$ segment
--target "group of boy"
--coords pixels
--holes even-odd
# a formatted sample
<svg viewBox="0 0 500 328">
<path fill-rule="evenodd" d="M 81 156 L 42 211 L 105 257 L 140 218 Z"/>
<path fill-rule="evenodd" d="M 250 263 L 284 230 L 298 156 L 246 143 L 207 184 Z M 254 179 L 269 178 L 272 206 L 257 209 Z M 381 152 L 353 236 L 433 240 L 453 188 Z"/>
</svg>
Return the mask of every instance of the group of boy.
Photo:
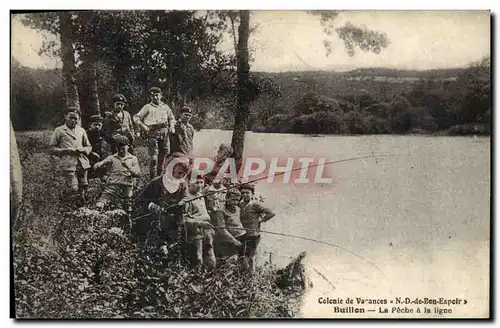
<svg viewBox="0 0 500 328">
<path fill-rule="evenodd" d="M 83 203 L 88 185 L 88 178 L 106 178 L 105 188 L 96 206 L 102 208 L 111 201 L 118 198 L 122 198 L 124 207 L 131 209 L 131 199 L 136 180 L 140 176 L 141 172 L 137 158 L 134 154 L 133 145 L 140 130 L 148 142 L 148 149 L 150 164 L 150 179 L 162 174 L 163 163 L 167 155 L 177 151 L 190 157 L 193 147 L 194 128 L 188 123 L 192 115 L 191 109 L 186 106 L 182 106 L 179 122 L 175 119 L 172 109 L 162 101 L 162 93 L 160 88 L 154 87 L 150 89 L 150 102 L 141 108 L 139 112 L 132 117 L 124 108 L 128 100 L 121 93 L 113 97 L 113 109 L 104 113 L 104 117 L 97 115 L 90 116 L 89 130 L 82 129 L 80 122 L 80 113 L 77 107 L 69 107 L 65 118 L 66 122 L 55 129 L 50 142 L 52 154 L 60 157 L 60 168 L 65 181 L 65 187 L 62 191 L 62 197 L 66 200 L 72 201 L 76 198 Z M 107 157 L 108 149 L 112 150 Z"/>
<path fill-rule="evenodd" d="M 105 113 L 104 117 L 97 115 L 91 117 L 89 130 L 81 128 L 79 109 L 70 107 L 66 115 L 66 123 L 55 129 L 50 142 L 51 153 L 61 158 L 60 166 L 65 183 L 65 195 L 76 195 L 83 200 L 88 184 L 88 176 L 100 178 L 105 177 L 105 187 L 96 204 L 96 209 L 103 209 L 107 204 L 122 201 L 122 206 L 130 213 L 133 206 L 137 212 L 146 212 L 158 218 L 163 242 L 162 250 L 167 256 L 171 245 L 183 244 L 190 261 L 195 266 L 204 265 L 210 269 L 215 267 L 217 259 L 237 254 L 244 268 L 251 272 L 255 270 L 255 253 L 260 240 L 260 225 L 276 215 L 260 201 L 254 199 L 255 187 L 251 184 L 244 184 L 237 187 L 230 187 L 227 181 L 213 174 L 197 177 L 195 182 L 188 183 L 187 177 L 191 169 L 191 159 L 193 148 L 194 128 L 189 123 L 192 113 L 190 107 L 181 107 L 180 120 L 176 120 L 169 106 L 161 101 L 161 90 L 153 87 L 150 91 L 151 102 L 142 107 L 136 115 L 132 116 L 124 109 L 126 98 L 120 94 L 113 97 L 113 111 Z M 134 127 L 141 131 L 148 142 L 150 181 L 138 196 L 136 202 L 132 204 L 132 197 L 137 178 L 141 176 L 141 168 L 132 148 L 136 135 Z M 221 165 L 232 153 L 232 147 L 222 144 L 215 159 Z M 177 162 L 170 173 L 165 168 L 174 158 Z M 106 144 L 112 153 L 106 156 Z"/>
<path fill-rule="evenodd" d="M 165 174 L 152 180 L 139 196 L 137 205 L 140 212 L 149 213 L 160 222 L 160 233 L 163 244 L 161 248 L 165 256 L 169 256 L 169 246 L 182 244 L 193 267 L 204 266 L 212 270 L 216 265 L 217 259 L 225 258 L 237 255 L 244 271 L 253 273 L 255 269 L 255 259 L 256 251 L 260 241 L 260 225 L 274 217 L 275 213 L 260 201 L 255 199 L 255 186 L 250 183 L 243 184 L 236 186 L 223 185 L 223 180 L 217 176 L 207 184 L 206 176 L 197 176 L 194 182 L 187 183 L 190 170 L 190 160 L 179 153 L 175 153 L 170 160 L 176 158 L 177 162 L 174 166 L 171 174 Z"/>
</svg>

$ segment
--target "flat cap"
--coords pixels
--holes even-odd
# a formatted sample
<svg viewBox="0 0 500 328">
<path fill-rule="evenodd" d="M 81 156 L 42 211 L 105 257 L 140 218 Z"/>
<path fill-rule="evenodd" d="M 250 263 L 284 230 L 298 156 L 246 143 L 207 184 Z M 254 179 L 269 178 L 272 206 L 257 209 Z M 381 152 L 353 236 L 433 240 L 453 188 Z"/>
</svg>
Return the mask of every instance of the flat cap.
<svg viewBox="0 0 500 328">
<path fill-rule="evenodd" d="M 92 115 L 90 118 L 90 123 L 99 122 L 103 123 L 103 117 L 100 115 Z"/>
<path fill-rule="evenodd" d="M 126 97 L 124 95 L 120 94 L 116 94 L 112 99 L 114 103 L 119 102 L 126 103 L 127 101 Z"/>
<path fill-rule="evenodd" d="M 181 113 L 187 113 L 192 114 L 192 112 L 191 108 L 187 106 L 183 106 L 180 110 Z"/>
<path fill-rule="evenodd" d="M 161 89 L 158 87 L 154 87 L 150 88 L 149 93 L 150 91 L 150 94 L 162 93 Z"/>
</svg>

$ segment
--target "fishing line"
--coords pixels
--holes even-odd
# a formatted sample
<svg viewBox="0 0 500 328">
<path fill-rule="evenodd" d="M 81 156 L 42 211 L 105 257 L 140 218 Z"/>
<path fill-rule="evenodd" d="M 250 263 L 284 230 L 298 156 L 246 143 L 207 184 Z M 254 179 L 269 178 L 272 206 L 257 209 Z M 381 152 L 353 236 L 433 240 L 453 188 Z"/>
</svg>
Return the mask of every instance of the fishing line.
<svg viewBox="0 0 500 328">
<path fill-rule="evenodd" d="M 375 264 L 359 255 L 341 246 L 307 237 L 306 237 L 262 230 L 246 229 L 242 230 L 252 230 L 258 232 L 287 237 L 300 239 L 317 243 L 337 248 L 342 250 L 363 260 L 368 263 L 378 271 L 383 274 L 383 272 Z M 204 198 L 213 194 L 224 192 L 232 188 L 249 184 L 266 179 L 269 177 L 263 177 L 255 179 L 242 183 L 233 185 L 228 188 L 224 187 L 220 190 L 216 190 L 186 200 L 182 203 L 188 203 L 198 199 Z M 386 157 L 390 157 L 397 156 L 394 154 L 387 154 L 385 155 L 370 155 L 328 162 L 321 164 L 324 165 L 340 163 L 369 158 Z M 303 169 L 301 168 L 303 167 L 277 173 L 273 176 L 278 176 L 287 173 Z M 134 218 L 131 220 L 135 221 L 152 215 L 154 213 L 147 213 Z M 177 204 L 164 208 L 165 211 L 182 205 Z M 316 167 L 321 165 L 317 164 L 308 167 Z M 217 230 L 223 227 L 216 227 Z"/>
<path fill-rule="evenodd" d="M 365 261 L 371 265 L 373 267 L 383 274 L 383 273 L 380 268 L 378 268 L 375 264 L 359 255 L 341 246 L 323 241 L 311 238 L 294 235 L 286 234 L 282 233 L 263 230 L 252 229 L 246 228 L 232 228 L 230 229 L 239 230 L 245 230 L 249 231 L 260 232 L 269 234 L 295 238 L 313 242 L 333 247 L 340 249 Z M 216 229 L 221 229 L 226 227 L 213 227 Z"/>
<path fill-rule="evenodd" d="M 282 233 L 263 230 L 254 229 L 246 228 L 230 228 L 236 230 L 241 230 L 258 232 L 287 237 L 295 238 L 313 242 L 333 247 L 337 248 L 357 257 L 361 259 L 369 264 L 383 275 L 385 276 L 381 269 L 372 262 L 361 256 L 341 246 L 323 241 L 301 236 L 293 235 Z M 227 227 L 223 227 L 215 226 L 214 229 L 223 229 Z"/>
</svg>

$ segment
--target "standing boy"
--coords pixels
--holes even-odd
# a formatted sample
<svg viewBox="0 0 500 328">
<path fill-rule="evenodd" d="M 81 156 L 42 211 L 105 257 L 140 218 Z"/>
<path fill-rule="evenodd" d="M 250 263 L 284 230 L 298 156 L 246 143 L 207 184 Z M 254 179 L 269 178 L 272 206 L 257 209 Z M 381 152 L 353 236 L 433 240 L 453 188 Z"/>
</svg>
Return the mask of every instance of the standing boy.
<svg viewBox="0 0 500 328">
<path fill-rule="evenodd" d="M 194 266 L 206 265 L 210 269 L 215 268 L 216 262 L 213 243 L 214 231 L 210 226 L 210 218 L 203 197 L 203 191 L 205 182 L 203 177 L 199 176 L 195 182 L 189 185 L 189 191 L 191 198 L 201 197 L 186 202 L 185 211 L 185 220 L 187 231 L 188 241 L 191 247 L 191 255 Z"/>
<path fill-rule="evenodd" d="M 122 208 L 129 213 L 131 210 L 131 200 L 136 179 L 140 176 L 141 171 L 137 157 L 136 157 L 128 152 L 129 139 L 123 136 L 116 136 L 116 142 L 118 149 L 117 153 L 109 156 L 94 165 L 95 170 L 101 167 L 106 167 L 109 178 L 107 179 L 105 188 L 96 205 L 97 209 L 103 209 L 105 205 L 115 200 L 122 200 Z"/>
<path fill-rule="evenodd" d="M 92 147 L 92 150 L 88 157 L 90 163 L 90 167 L 88 175 L 88 178 L 101 178 L 105 172 L 101 169 L 94 169 L 94 164 L 103 159 L 104 157 L 104 146 L 105 142 L 102 131 L 103 119 L 100 115 L 92 115 L 90 118 L 90 125 L 89 129 L 87 133 L 88 138 Z"/>
<path fill-rule="evenodd" d="M 242 255 L 241 248 L 245 233 L 245 229 L 244 229 L 240 219 L 240 210 L 239 205 L 241 194 L 239 190 L 235 188 L 227 190 L 225 204 L 216 213 L 215 218 L 215 222 L 212 222 L 216 229 L 215 240 L 215 249 L 217 257 L 227 257 L 236 254 Z"/>
<path fill-rule="evenodd" d="M 250 184 L 245 184 L 240 187 L 242 198 L 240 205 L 240 216 L 243 227 L 247 229 L 245 237 L 243 241 L 243 253 L 245 266 L 252 274 L 255 269 L 255 258 L 257 247 L 260 241 L 260 227 L 261 223 L 266 222 L 275 216 L 274 212 L 261 204 L 261 202 L 254 200 L 255 186 L 249 183 Z"/>
<path fill-rule="evenodd" d="M 183 106 L 180 111 L 180 120 L 176 123 L 175 128 L 175 132 L 172 136 L 171 141 L 172 141 L 171 150 L 173 152 L 178 152 L 188 156 L 192 156 L 193 148 L 194 128 L 189 122 L 192 117 L 192 109 L 186 106 Z"/>
<path fill-rule="evenodd" d="M 150 96 L 151 102 L 142 107 L 138 113 L 134 117 L 134 121 L 142 130 L 148 141 L 148 148 L 150 160 L 150 178 L 153 179 L 162 173 L 163 165 L 165 158 L 170 152 L 169 132 L 172 135 L 175 131 L 175 118 L 170 107 L 161 101 L 162 95 L 160 88 L 154 87 L 150 89 Z"/>
<path fill-rule="evenodd" d="M 50 141 L 50 153 L 60 157 L 60 167 L 65 183 L 65 187 L 62 192 L 63 198 L 70 200 L 75 194 L 79 193 L 81 203 L 84 202 L 86 189 L 88 188 L 87 174 L 90 164 L 87 156 L 91 151 L 92 147 L 89 141 L 85 130 L 79 126 L 80 112 L 76 107 L 69 107 L 65 119 L 66 121 L 64 125 L 57 127 L 54 131 Z"/>
<path fill-rule="evenodd" d="M 103 128 L 103 132 L 106 142 L 111 145 L 111 151 L 114 155 L 118 150 L 118 144 L 116 140 L 117 137 L 122 136 L 126 137 L 129 141 L 129 152 L 133 153 L 131 148 L 135 139 L 133 123 L 130 113 L 124 109 L 126 102 L 126 98 L 122 94 L 118 94 L 113 97 L 113 110 L 110 112 L 106 112 Z"/>
</svg>

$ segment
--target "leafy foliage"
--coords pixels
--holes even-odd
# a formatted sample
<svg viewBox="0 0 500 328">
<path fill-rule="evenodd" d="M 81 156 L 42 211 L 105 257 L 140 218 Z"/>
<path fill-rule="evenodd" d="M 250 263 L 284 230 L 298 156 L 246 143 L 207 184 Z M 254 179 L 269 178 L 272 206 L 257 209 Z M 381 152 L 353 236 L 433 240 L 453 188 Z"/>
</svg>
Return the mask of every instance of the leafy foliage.
<svg viewBox="0 0 500 328">
<path fill-rule="evenodd" d="M 340 39 L 344 42 L 345 49 L 350 56 L 354 56 L 356 47 L 365 52 L 372 52 L 378 55 L 382 49 L 387 47 L 390 45 L 390 41 L 386 33 L 375 31 L 370 29 L 365 26 L 357 26 L 348 21 L 343 25 L 345 26 L 335 28 L 334 23 L 341 11 L 331 10 L 318 10 L 314 11 L 308 11 L 308 13 L 320 17 L 323 30 L 326 35 L 331 37 L 335 32 Z M 332 51 L 330 40 L 326 39 L 323 42 L 326 52 L 326 56 L 330 55 Z"/>
<path fill-rule="evenodd" d="M 147 101 L 147 92 L 150 86 L 157 85 L 163 88 L 168 102 L 173 101 L 180 93 L 194 98 L 211 94 L 212 90 L 212 76 L 214 72 L 235 67 L 234 57 L 221 52 L 217 47 L 222 39 L 221 22 L 213 19 L 213 14 L 208 13 L 204 16 L 199 15 L 194 11 L 82 11 L 71 13 L 75 54 L 79 61 L 78 67 L 88 61 L 98 61 L 102 65 L 110 68 L 111 76 L 98 75 L 98 85 L 107 85 L 109 90 L 98 90 L 104 102 L 107 106 L 113 93 L 122 92 L 131 102 L 132 106 L 137 107 L 137 103 Z M 58 34 L 59 17 L 54 13 L 25 14 L 22 20 L 27 26 L 43 30 L 49 33 Z"/>
<path fill-rule="evenodd" d="M 282 110 L 274 110 L 275 114 L 266 121 L 261 131 L 288 133 L 370 134 L 391 133 L 436 133 L 440 131 L 451 134 L 487 134 L 490 129 L 491 121 L 490 86 L 490 69 L 487 57 L 465 69 L 422 72 L 420 79 L 407 81 L 402 78 L 398 80 L 389 80 L 357 79 L 362 77 L 359 70 L 346 73 L 301 73 L 290 77 L 291 73 L 284 73 L 278 79 L 282 92 L 281 102 L 276 106 Z M 362 71 L 377 78 L 387 72 L 384 70 L 371 69 Z M 414 73 L 402 70 L 401 74 L 413 79 Z M 311 114 L 319 112 L 329 113 L 315 116 Z"/>
<path fill-rule="evenodd" d="M 13 223 L 13 258 L 16 318 L 80 319 L 91 318 L 203 318 L 292 317 L 297 313 L 302 291 L 281 289 L 276 286 L 277 267 L 267 264 L 259 268 L 252 278 L 240 273 L 238 263 L 232 258 L 220 262 L 214 272 L 190 270 L 160 256 L 157 237 L 153 228 L 146 241 L 138 241 L 130 235 L 130 224 L 128 216 L 119 209 L 101 213 L 88 208 L 74 209 L 59 202 L 57 174 L 50 158 L 46 153 L 50 131 L 17 134 L 25 176 L 25 192 L 24 203 L 20 214 Z M 90 180 L 89 204 L 96 200 L 100 186 L 97 180 Z M 136 151 L 142 166 L 146 164 L 147 150 L 140 145 Z"/>
<path fill-rule="evenodd" d="M 356 46 L 360 48 L 361 50 L 366 52 L 370 51 L 377 54 L 384 48 L 386 48 L 390 43 L 387 34 L 371 30 L 370 30 L 365 26 L 358 27 L 349 22 L 346 22 L 345 26 L 337 28 L 336 31 L 340 39 L 343 40 L 347 51 L 350 56 L 354 56 Z"/>
<path fill-rule="evenodd" d="M 18 62 L 14 60 L 11 69 L 12 74 L 11 87 L 11 109 L 10 113 L 13 124 L 14 130 L 23 130 L 41 128 L 45 128 L 56 125 L 63 115 L 60 115 L 61 109 L 64 105 L 64 94 L 62 86 L 62 79 L 60 70 L 53 70 L 33 69 L 21 66 Z"/>
<path fill-rule="evenodd" d="M 85 90 L 89 84 L 86 79 L 85 61 L 97 57 L 99 105 L 105 110 L 111 108 L 111 96 L 118 91 L 129 99 L 126 109 L 134 115 L 147 100 L 147 89 L 154 84 L 163 87 L 166 100 L 177 111 L 182 104 L 189 104 L 199 113 L 192 121 L 198 127 L 232 129 L 235 114 L 239 112 L 237 101 L 236 54 L 222 54 L 218 48 L 224 33 L 233 33 L 235 45 L 238 41 L 236 30 L 241 22 L 238 11 L 87 11 L 70 13 L 74 24 L 75 50 L 79 63 L 79 87 L 83 108 L 91 107 L 90 96 L 94 94 Z M 330 133 L 401 133 L 412 131 L 431 132 L 448 129 L 452 126 L 473 123 L 489 125 L 491 119 L 490 92 L 490 58 L 486 57 L 464 69 L 431 70 L 422 72 L 377 68 L 365 68 L 345 73 L 323 72 L 308 72 L 271 74 L 251 72 L 246 89 L 246 99 L 249 103 L 249 115 L 246 128 L 262 131 L 292 131 L 290 123 L 294 118 L 319 112 L 336 112 L 332 123 L 344 120 L 339 129 Z M 63 106 L 61 81 L 58 75 L 22 68 L 13 64 L 12 106 L 13 122 L 16 129 L 44 128 L 56 124 L 58 117 L 57 113 Z M 343 26 L 335 26 L 335 22 L 341 11 L 312 11 L 308 13 L 319 17 L 326 36 L 342 38 L 350 55 L 356 48 L 377 53 L 390 44 L 388 36 L 363 26 L 356 26 L 348 22 Z M 23 21 L 29 26 L 57 34 L 59 16 L 55 12 L 26 14 Z M 295 120 L 296 126 L 321 126 L 322 122 L 309 124 L 313 116 Z M 410 103 L 402 107 L 394 102 L 397 97 L 404 97 Z M 276 130 L 270 122 L 280 122 Z M 327 50 L 331 43 L 325 39 Z M 37 95 L 31 95 L 30 90 L 35 90 Z M 285 116 L 290 122 L 281 122 Z"/>
<path fill-rule="evenodd" d="M 333 73 L 281 73 L 277 74 L 257 73 L 250 73 L 250 82 L 254 81 L 259 84 L 259 95 L 251 105 L 250 127 L 264 131 L 285 133 L 291 131 L 290 123 L 295 115 L 309 115 L 315 111 L 342 112 L 350 134 L 385 133 L 393 133 L 388 120 L 390 105 L 395 97 L 403 95 L 410 104 L 406 114 L 406 127 L 403 133 L 410 131 L 424 133 L 446 130 L 453 126 L 473 122 L 489 125 L 491 120 L 490 95 L 487 75 L 478 74 L 489 70 L 475 68 L 446 73 L 433 71 L 432 76 L 441 76 L 441 79 L 422 78 L 416 81 L 394 82 L 387 80 L 374 81 L 370 80 L 352 80 L 350 75 L 340 77 Z M 12 65 L 12 73 L 11 112 L 14 128 L 18 130 L 52 127 L 61 123 L 62 118 L 58 113 L 63 105 L 61 98 L 62 94 L 61 77 L 58 71 L 38 70 Z M 187 103 L 197 112 L 192 123 L 199 128 L 210 128 L 229 129 L 233 127 L 236 98 L 234 90 L 236 81 L 235 73 L 218 73 L 214 81 L 220 91 L 220 97 L 215 94 L 208 98 L 192 100 Z M 125 108 L 134 114 L 142 103 L 138 102 L 135 106 L 130 104 Z M 102 75 L 112 75 L 110 67 L 101 66 L 100 71 Z M 366 72 L 378 76 L 385 73 L 371 70 Z M 39 85 L 47 87 L 52 86 L 49 92 L 43 92 Z M 109 86 L 102 85 L 100 90 L 108 90 Z M 421 76 L 431 76 L 429 72 L 422 72 Z M 298 76 L 303 80 L 298 82 L 292 79 Z M 354 71 L 352 76 L 358 77 L 360 72 Z M 412 76 L 411 72 L 401 72 L 405 75 Z"/>
</svg>

